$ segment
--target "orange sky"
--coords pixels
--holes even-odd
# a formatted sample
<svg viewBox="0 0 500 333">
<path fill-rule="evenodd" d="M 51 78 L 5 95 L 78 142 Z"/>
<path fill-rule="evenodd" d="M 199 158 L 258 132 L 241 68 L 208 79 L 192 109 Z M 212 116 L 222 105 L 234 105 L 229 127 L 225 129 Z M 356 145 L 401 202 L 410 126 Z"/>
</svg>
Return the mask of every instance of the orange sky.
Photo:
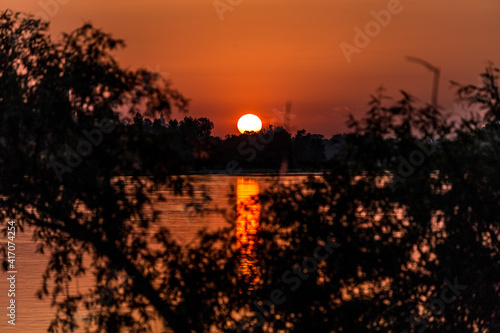
<svg viewBox="0 0 500 333">
<path fill-rule="evenodd" d="M 198 117 L 206 116 L 215 123 L 215 135 L 237 133 L 236 121 L 244 113 L 254 113 L 261 117 L 265 127 L 271 122 L 279 126 L 280 121 L 272 110 L 282 109 L 288 99 L 292 102 L 292 130 L 302 129 L 329 136 L 346 130 L 345 122 L 349 113 L 359 116 L 364 112 L 371 93 L 382 84 L 389 95 L 397 96 L 398 89 L 405 89 L 424 101 L 430 101 L 431 73 L 419 65 L 407 62 L 403 57 L 410 55 L 425 59 L 442 70 L 439 103 L 447 110 L 453 106 L 453 93 L 448 82 L 452 79 L 464 83 L 477 83 L 478 75 L 490 60 L 500 67 L 500 0 L 471 0 L 315 0 L 145 0 L 141 1 L 65 0 L 1 0 L 2 8 L 42 13 L 51 20 L 51 31 L 55 34 L 73 29 L 88 21 L 126 41 L 128 47 L 117 54 L 121 63 L 129 68 L 146 67 L 165 73 L 184 95 L 192 99 L 190 115 Z M 367 23 L 372 36 L 366 46 L 358 43 L 358 53 L 352 53 L 348 62 L 340 46 L 349 44 L 355 47 L 355 28 L 365 31 Z M 371 11 L 390 13 L 390 22 L 376 23 Z"/>
</svg>

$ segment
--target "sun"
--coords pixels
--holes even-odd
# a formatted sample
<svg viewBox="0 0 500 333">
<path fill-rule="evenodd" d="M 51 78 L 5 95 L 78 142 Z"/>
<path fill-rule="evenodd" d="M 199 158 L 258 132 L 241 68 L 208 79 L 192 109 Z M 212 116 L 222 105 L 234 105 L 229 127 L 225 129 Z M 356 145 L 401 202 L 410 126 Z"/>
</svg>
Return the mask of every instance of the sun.
<svg viewBox="0 0 500 333">
<path fill-rule="evenodd" d="M 253 132 L 257 132 L 261 130 L 262 126 L 262 122 L 259 117 L 253 114 L 244 114 L 239 120 L 237 124 L 238 130 L 242 133 L 246 132 L 247 131 Z"/>
</svg>

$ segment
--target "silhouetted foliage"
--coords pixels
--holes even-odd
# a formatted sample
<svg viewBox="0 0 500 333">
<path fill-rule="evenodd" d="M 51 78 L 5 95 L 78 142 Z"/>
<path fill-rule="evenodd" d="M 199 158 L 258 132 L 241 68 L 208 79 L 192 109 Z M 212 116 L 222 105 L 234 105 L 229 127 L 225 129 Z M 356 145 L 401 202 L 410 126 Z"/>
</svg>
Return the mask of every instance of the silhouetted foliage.
<svg viewBox="0 0 500 333">
<path fill-rule="evenodd" d="M 118 110 L 132 114 L 139 112 L 152 116 L 162 112 L 170 114 L 172 104 L 184 112 L 188 102 L 164 80 L 145 70 L 131 71 L 121 69 L 109 53 L 124 43 L 87 24 L 57 41 L 52 41 L 47 33 L 48 25 L 27 15 L 5 11 L 0 16 L 0 108 L 1 218 L 16 218 L 21 228 L 31 226 L 39 249 L 50 253 L 50 259 L 44 276 L 40 296 L 50 295 L 57 311 L 49 331 L 71 330 L 74 325 L 74 314 L 77 304 L 94 304 L 91 309 L 101 330 L 116 331 L 121 325 L 136 331 L 146 330 L 148 319 L 154 307 L 176 331 L 186 331 L 186 325 L 166 299 L 162 298 L 155 288 L 156 274 L 148 268 L 156 254 L 172 247 L 161 259 L 167 262 L 178 248 L 167 240 L 153 250 L 148 243 L 168 237 L 168 231 L 162 230 L 150 237 L 148 233 L 149 227 L 156 222 L 157 214 L 149 208 L 162 196 L 155 191 L 161 186 L 171 187 L 178 192 L 184 189 L 182 178 L 177 176 L 182 166 L 179 154 L 166 138 L 162 139 L 134 126 L 124 126 L 118 120 Z M 112 268 L 136 278 L 109 306 L 97 302 L 99 290 L 118 284 L 118 278 L 111 273 Z M 94 292 L 89 294 L 67 294 L 65 286 L 73 279 L 90 270 L 97 276 Z"/>
<path fill-rule="evenodd" d="M 109 52 L 124 43 L 87 24 L 55 42 L 47 35 L 47 24 L 26 15 L 7 11 L 0 15 L 0 219 L 14 219 L 24 228 L 31 229 L 39 250 L 50 255 L 39 297 L 51 297 L 56 313 L 48 331 L 73 331 L 76 325 L 74 316 L 80 304 L 86 306 L 95 320 L 89 331 L 149 331 L 152 318 L 159 315 L 173 332 L 388 332 L 499 331 L 499 251 L 500 181 L 497 176 L 500 104 L 497 68 L 488 67 L 479 86 L 470 85 L 457 88 L 460 100 L 469 103 L 472 117 L 456 122 L 449 121 L 435 107 L 417 102 L 404 91 L 400 100 L 386 107 L 384 95 L 374 95 L 365 119 L 349 121 L 354 133 L 327 139 L 301 130 L 294 136 L 280 128 L 269 127 L 260 132 L 220 138 L 211 137 L 213 125 L 207 118 L 162 121 L 157 118 L 160 114 L 170 115 L 172 105 L 185 112 L 188 101 L 165 81 L 146 70 L 131 71 L 120 68 Z M 225 212 L 229 227 L 215 232 L 202 231 L 195 245 L 184 247 L 173 241 L 168 230 L 158 223 L 157 203 L 163 201 L 165 187 L 177 193 L 192 193 L 194 185 L 183 175 L 194 169 L 223 168 L 232 158 L 244 168 L 279 168 L 283 160 L 314 169 L 327 165 L 322 175 L 295 186 L 275 185 L 256 200 L 261 205 L 260 227 L 252 237 L 257 240 L 259 277 L 251 289 L 239 273 L 240 250 L 236 245 L 235 211 Z M 86 273 L 95 275 L 95 287 L 88 293 L 72 293 L 66 288 L 73 279 Z M 112 302 L 98 302 L 101 291 L 116 287 Z M 119 122 L 119 112 L 135 115 L 132 125 Z M 326 144 L 333 153 L 327 162 L 325 154 Z M 2 244 L 4 270 L 6 262 L 6 247 Z M 319 256 L 318 245 L 325 260 L 311 259 Z M 449 283 L 465 286 L 450 290 Z"/>
</svg>

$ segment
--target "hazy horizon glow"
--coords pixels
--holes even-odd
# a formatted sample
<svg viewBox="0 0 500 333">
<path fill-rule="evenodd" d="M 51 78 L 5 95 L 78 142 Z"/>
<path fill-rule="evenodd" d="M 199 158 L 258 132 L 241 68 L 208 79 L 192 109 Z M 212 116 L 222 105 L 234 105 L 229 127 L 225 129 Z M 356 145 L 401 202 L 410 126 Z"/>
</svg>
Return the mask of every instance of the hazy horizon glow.
<svg viewBox="0 0 500 333">
<path fill-rule="evenodd" d="M 291 131 L 301 129 L 330 136 L 347 130 L 345 123 L 350 112 L 358 117 L 367 109 L 366 105 L 375 89 L 383 85 L 388 94 L 397 98 L 399 89 L 406 90 L 424 102 L 430 102 L 432 74 L 424 68 L 404 60 L 407 55 L 422 58 L 441 69 L 439 104 L 446 110 L 453 107 L 454 93 L 449 84 L 450 80 L 466 83 L 477 83 L 479 74 L 490 60 L 500 66 L 500 46 L 497 35 L 500 30 L 500 2 L 493 0 L 474 2 L 463 0 L 403 0 L 317 1 L 313 3 L 305 0 L 241 1 L 239 5 L 229 5 L 228 1 L 174 0 L 167 1 L 153 0 L 140 2 L 128 0 L 116 2 L 65 0 L 31 0 L 27 1 L 3 0 L 4 8 L 34 13 L 41 12 L 51 20 L 51 31 L 54 36 L 74 29 L 89 21 L 99 28 L 125 40 L 127 48 L 116 53 L 120 63 L 129 68 L 147 67 L 162 73 L 192 102 L 189 115 L 196 117 L 207 117 L 215 123 L 214 135 L 237 134 L 236 123 L 243 114 L 252 113 L 261 118 L 264 127 L 270 124 L 280 125 L 280 112 L 287 101 L 291 101 Z M 347 57 L 344 49 L 347 44 L 358 49 Z M 231 7 L 222 12 L 214 7 L 214 2 Z M 358 28 L 369 36 L 368 41 L 356 36 Z M 382 11 L 390 11 L 390 18 L 383 15 Z M 185 116 L 173 113 L 174 119 Z"/>
</svg>

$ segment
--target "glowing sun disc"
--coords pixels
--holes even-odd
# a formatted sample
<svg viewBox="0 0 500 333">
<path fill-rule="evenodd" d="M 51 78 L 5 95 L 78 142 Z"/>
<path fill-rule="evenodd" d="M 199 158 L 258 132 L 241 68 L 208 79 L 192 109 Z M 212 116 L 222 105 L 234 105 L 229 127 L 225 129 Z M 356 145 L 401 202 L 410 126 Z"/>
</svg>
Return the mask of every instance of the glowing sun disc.
<svg viewBox="0 0 500 333">
<path fill-rule="evenodd" d="M 238 130 L 242 133 L 246 132 L 244 131 L 256 132 L 260 131 L 262 127 L 262 122 L 258 116 L 251 114 L 244 114 L 239 120 L 237 124 Z"/>
</svg>

